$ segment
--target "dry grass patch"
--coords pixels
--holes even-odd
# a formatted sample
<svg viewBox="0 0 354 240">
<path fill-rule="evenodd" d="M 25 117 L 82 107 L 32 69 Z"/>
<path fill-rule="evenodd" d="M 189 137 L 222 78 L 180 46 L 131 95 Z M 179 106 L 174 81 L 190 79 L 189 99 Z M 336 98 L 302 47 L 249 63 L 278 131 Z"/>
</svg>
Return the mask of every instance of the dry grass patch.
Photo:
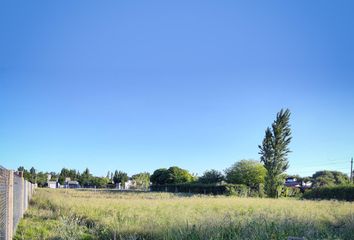
<svg viewBox="0 0 354 240">
<path fill-rule="evenodd" d="M 142 193 L 98 191 L 38 189 L 28 215 L 21 223 L 16 239 L 26 239 L 26 232 L 30 231 L 38 222 L 41 217 L 41 211 L 50 211 L 49 217 L 47 212 L 44 217 L 56 222 L 55 232 L 52 227 L 48 231 L 48 239 L 285 239 L 289 236 L 307 237 L 305 239 L 351 239 L 354 231 L 354 203 L 333 201 L 306 201 L 291 199 L 276 199 L 240 198 L 221 196 L 188 196 L 179 194 L 163 193 Z M 73 229 L 62 227 L 69 222 Z M 79 232 L 77 236 L 72 236 L 75 231 Z M 33 224 L 29 223 L 33 220 Z M 68 236 L 64 235 L 68 232 Z"/>
</svg>

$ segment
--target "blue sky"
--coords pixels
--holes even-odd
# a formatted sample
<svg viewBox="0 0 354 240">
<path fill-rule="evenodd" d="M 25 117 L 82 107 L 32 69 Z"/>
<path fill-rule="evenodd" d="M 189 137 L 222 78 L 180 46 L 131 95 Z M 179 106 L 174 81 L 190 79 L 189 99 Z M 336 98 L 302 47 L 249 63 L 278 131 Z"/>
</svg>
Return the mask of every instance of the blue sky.
<svg viewBox="0 0 354 240">
<path fill-rule="evenodd" d="M 46 171 L 58 171 L 64 167 L 82 170 L 88 166 L 95 175 L 105 175 L 108 170 L 120 169 L 131 174 L 176 165 L 199 174 L 208 169 L 224 170 L 236 161 L 245 158 L 259 159 L 258 146 L 263 139 L 265 127 L 270 126 L 280 108 L 289 108 L 292 113 L 291 120 L 293 140 L 290 146 L 293 152 L 289 156 L 291 174 L 310 175 L 316 170 L 331 169 L 349 172 L 349 161 L 354 152 L 354 18 L 352 1 L 78 1 L 11 1 L 0 2 L 0 165 L 15 169 L 20 165 Z"/>
</svg>

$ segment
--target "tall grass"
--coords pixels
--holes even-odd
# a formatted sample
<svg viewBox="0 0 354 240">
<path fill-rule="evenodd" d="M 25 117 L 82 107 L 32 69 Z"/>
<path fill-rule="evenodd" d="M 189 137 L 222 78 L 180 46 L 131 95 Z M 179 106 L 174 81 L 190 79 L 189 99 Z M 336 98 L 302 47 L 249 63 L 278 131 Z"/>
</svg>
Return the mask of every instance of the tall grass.
<svg viewBox="0 0 354 240">
<path fill-rule="evenodd" d="M 305 201 L 290 199 L 276 199 L 242 198 L 219 196 L 199 196 L 165 193 L 140 193 L 96 191 L 62 190 L 38 189 L 27 214 L 20 224 L 15 239 L 162 239 L 166 240 L 174 239 L 286 239 L 290 236 L 303 237 L 307 239 L 353 239 L 354 227 L 354 203 L 333 201 Z"/>
</svg>

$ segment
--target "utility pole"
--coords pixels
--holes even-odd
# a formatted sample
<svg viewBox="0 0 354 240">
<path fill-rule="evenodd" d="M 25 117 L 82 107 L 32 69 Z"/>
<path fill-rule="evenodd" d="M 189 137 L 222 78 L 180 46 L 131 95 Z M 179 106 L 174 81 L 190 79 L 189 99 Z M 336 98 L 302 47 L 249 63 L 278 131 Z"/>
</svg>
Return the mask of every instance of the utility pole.
<svg viewBox="0 0 354 240">
<path fill-rule="evenodd" d="M 353 180 L 353 156 L 351 159 L 351 164 L 350 177 L 350 181 L 352 184 Z"/>
</svg>

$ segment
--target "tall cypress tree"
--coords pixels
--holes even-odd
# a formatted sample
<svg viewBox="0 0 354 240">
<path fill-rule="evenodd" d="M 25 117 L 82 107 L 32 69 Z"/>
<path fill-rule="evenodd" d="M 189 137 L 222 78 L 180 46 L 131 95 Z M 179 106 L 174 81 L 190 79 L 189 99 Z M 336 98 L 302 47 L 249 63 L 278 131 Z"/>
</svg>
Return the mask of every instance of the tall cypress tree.
<svg viewBox="0 0 354 240">
<path fill-rule="evenodd" d="M 277 115 L 276 119 L 273 123 L 271 128 L 268 127 L 265 132 L 265 136 L 261 146 L 259 145 L 261 160 L 264 164 L 265 168 L 267 169 L 267 173 L 265 181 L 265 189 L 268 196 L 274 198 L 278 196 L 278 191 L 279 187 L 283 184 L 283 180 L 282 174 L 288 169 L 289 165 L 287 155 L 291 152 L 288 146 L 291 141 L 291 131 L 289 121 L 290 117 L 290 113 L 289 109 L 284 110 L 282 109 Z"/>
</svg>

